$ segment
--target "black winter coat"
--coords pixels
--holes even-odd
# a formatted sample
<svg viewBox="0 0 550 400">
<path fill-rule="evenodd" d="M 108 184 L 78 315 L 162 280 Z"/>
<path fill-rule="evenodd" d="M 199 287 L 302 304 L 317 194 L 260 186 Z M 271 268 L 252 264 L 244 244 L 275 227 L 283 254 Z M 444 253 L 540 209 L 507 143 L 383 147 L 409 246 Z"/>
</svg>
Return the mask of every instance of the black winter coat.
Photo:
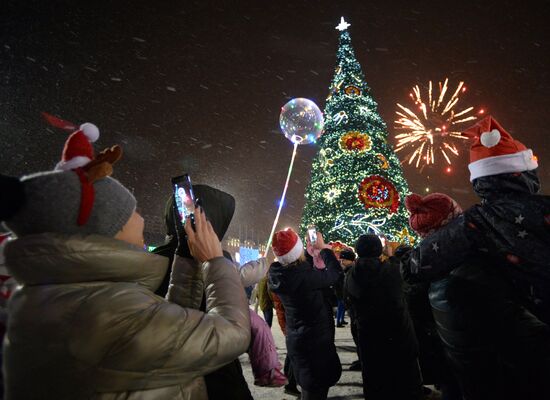
<svg viewBox="0 0 550 400">
<path fill-rule="evenodd" d="M 550 398 L 548 378 L 550 377 L 550 329 L 515 301 L 512 288 L 494 266 L 487 256 L 481 258 L 473 259 L 456 268 L 446 277 L 431 284 L 429 298 L 439 334 L 442 340 L 451 366 L 459 380 L 465 400 L 506 399 L 527 399 Z M 405 254 L 401 259 L 404 268 L 410 268 L 411 259 Z"/>
<path fill-rule="evenodd" d="M 415 335 L 418 342 L 419 354 L 419 362 L 422 374 L 424 384 L 437 384 L 455 382 L 455 380 L 446 358 L 443 344 L 439 336 L 436 324 L 430 303 L 429 297 L 430 283 L 423 283 L 411 284 L 404 283 L 404 293 L 410 316 L 413 323 Z M 390 260 L 398 266 L 399 260 Z"/>
<path fill-rule="evenodd" d="M 359 258 L 346 277 L 345 290 L 352 303 L 358 326 L 358 337 L 363 373 L 363 381 L 365 396 L 370 399 L 413 399 L 420 397 L 421 378 L 417 360 L 418 348 L 413 326 L 403 294 L 402 282 L 398 265 L 381 261 L 377 258 Z"/>
<path fill-rule="evenodd" d="M 326 266 L 326 270 L 319 270 L 315 268 L 308 262 L 299 262 L 284 266 L 277 262 L 270 266 L 268 278 L 269 289 L 280 298 L 285 308 L 286 324 L 286 345 L 296 379 L 299 385 L 306 390 L 315 391 L 335 385 L 341 376 L 341 365 L 333 340 L 334 322 L 329 316 L 325 296 L 323 290 L 333 285 L 340 277 L 342 271 L 338 262 L 332 251 L 328 249 L 323 249 L 320 254 Z"/>
<path fill-rule="evenodd" d="M 425 281 L 435 281 L 444 277 L 455 268 L 483 254 L 490 254 L 492 260 L 506 278 L 512 284 L 522 303 L 541 320 L 550 325 L 550 196 L 537 195 L 541 185 L 534 170 L 521 173 L 496 175 L 479 178 L 474 181 L 474 190 L 482 200 L 481 204 L 473 206 L 462 215 L 426 238 L 421 243 L 411 254 L 411 263 L 401 271 L 405 279 L 412 282 Z"/>
</svg>

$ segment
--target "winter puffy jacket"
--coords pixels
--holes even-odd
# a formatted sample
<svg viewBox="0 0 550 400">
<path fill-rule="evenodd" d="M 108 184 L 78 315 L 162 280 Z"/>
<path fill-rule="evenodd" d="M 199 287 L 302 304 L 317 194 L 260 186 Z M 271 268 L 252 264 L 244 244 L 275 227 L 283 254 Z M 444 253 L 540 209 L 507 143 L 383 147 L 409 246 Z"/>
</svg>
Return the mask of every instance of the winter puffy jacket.
<svg viewBox="0 0 550 400">
<path fill-rule="evenodd" d="M 485 254 L 489 254 L 493 262 L 498 265 L 502 274 L 512 284 L 522 303 L 539 318 L 550 325 L 550 196 L 538 195 L 540 184 L 535 170 L 521 173 L 496 175 L 479 178 L 473 182 L 474 190 L 482 200 L 481 204 L 473 206 L 448 224 L 426 238 L 411 252 L 411 262 L 402 271 L 404 278 L 411 282 L 433 282 L 445 277 L 453 269 Z"/>
<path fill-rule="evenodd" d="M 262 257 L 256 260 L 249 261 L 241 266 L 237 266 L 241 280 L 242 286 L 246 288 L 247 287 L 255 285 L 261 281 L 266 275 L 268 268 L 267 259 Z"/>
<path fill-rule="evenodd" d="M 320 254 L 326 266 L 326 270 L 319 270 L 307 262 L 299 262 L 284 266 L 277 262 L 273 263 L 269 270 L 269 289 L 279 297 L 284 306 L 286 319 L 286 341 L 288 354 L 291 360 L 296 379 L 301 387 L 309 391 L 315 391 L 335 385 L 341 376 L 341 366 L 333 340 L 334 321 L 329 317 L 323 290 L 333 285 L 340 277 L 342 270 L 333 252 L 328 249 L 323 249 Z"/>
<path fill-rule="evenodd" d="M 468 400 L 482 400 L 495 398 L 501 400 L 550 398 L 550 328 L 526 310 L 517 300 L 513 289 L 490 257 L 477 255 L 451 271 L 449 275 L 430 284 L 429 299 L 438 330 L 451 366 L 459 380 L 464 398 Z M 404 268 L 410 268 L 411 260 L 407 252 L 400 258 Z"/>
<path fill-rule="evenodd" d="M 180 306 L 156 296 L 153 292 L 161 282 L 167 267 L 167 258 L 150 254 L 118 240 L 93 235 L 87 237 L 40 234 L 16 239 L 8 244 L 5 252 L 8 269 L 22 286 L 16 290 L 10 303 L 10 317 L 4 345 L 4 369 L 6 373 L 6 399 L 165 399 L 208 399 L 202 376 L 233 360 L 247 349 L 250 339 L 249 311 L 238 275 L 230 262 L 223 258 L 216 258 L 201 265 L 200 270 L 205 284 L 208 308 L 206 313 Z"/>
<path fill-rule="evenodd" d="M 489 398 L 534 400 L 550 397 L 550 328 L 530 313 L 516 301 L 511 287 L 491 264 L 489 260 L 482 258 L 463 265 L 453 270 L 448 277 L 431 284 L 430 299 L 440 335 L 445 345 L 449 359 L 458 376 L 466 400 L 484 400 Z"/>
</svg>

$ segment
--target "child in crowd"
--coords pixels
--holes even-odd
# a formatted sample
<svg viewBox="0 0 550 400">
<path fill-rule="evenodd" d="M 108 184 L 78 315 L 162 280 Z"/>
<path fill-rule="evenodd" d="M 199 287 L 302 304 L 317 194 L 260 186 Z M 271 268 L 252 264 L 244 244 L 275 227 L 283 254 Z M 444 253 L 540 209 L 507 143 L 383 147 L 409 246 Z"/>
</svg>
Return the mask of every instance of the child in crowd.
<svg viewBox="0 0 550 400">
<path fill-rule="evenodd" d="M 97 139 L 98 129 L 90 124 L 84 124 L 68 138 L 58 169 L 20 178 L 0 176 L 0 218 L 16 238 L 5 245 L 5 264 L 19 285 L 13 294 L 9 306 L 9 317 L 4 347 L 5 399 L 110 399 L 114 398 L 207 399 L 203 376 L 221 367 L 245 352 L 250 342 L 250 324 L 248 306 L 238 275 L 231 263 L 223 257 L 220 242 L 201 210 L 197 209 L 194 231 L 189 220 L 186 225 L 187 245 L 206 287 L 206 312 L 181 307 L 153 294 L 163 279 L 167 266 L 167 259 L 143 251 L 143 220 L 136 210 L 136 199 L 124 186 L 110 176 L 113 164 L 121 157 L 121 149 L 116 146 L 95 157 L 89 140 Z"/>
</svg>

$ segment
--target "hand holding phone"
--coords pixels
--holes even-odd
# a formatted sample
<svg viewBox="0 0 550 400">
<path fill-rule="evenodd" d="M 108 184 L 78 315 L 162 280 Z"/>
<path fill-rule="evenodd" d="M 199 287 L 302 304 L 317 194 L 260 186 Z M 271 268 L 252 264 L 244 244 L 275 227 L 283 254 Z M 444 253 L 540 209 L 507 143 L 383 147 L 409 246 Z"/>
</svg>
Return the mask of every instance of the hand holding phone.
<svg viewBox="0 0 550 400">
<path fill-rule="evenodd" d="M 185 224 L 185 231 L 187 235 L 189 248 L 193 257 L 200 262 L 204 262 L 219 257 L 223 257 L 223 253 L 221 244 L 210 222 L 207 220 L 202 208 L 198 207 L 195 220 L 195 229 L 192 228 L 190 221 L 191 216 L 188 217 L 188 223 Z"/>
<path fill-rule="evenodd" d="M 311 224 L 308 228 L 308 237 L 311 244 L 313 245 L 316 243 L 317 239 L 317 234 L 316 227 L 312 225 Z"/>
<path fill-rule="evenodd" d="M 387 241 L 385 235 L 381 234 L 377 235 L 379 238 L 382 244 L 382 247 L 385 248 L 386 246 Z"/>
<path fill-rule="evenodd" d="M 321 232 L 316 232 L 316 242 L 312 244 L 313 248 L 314 248 L 319 251 L 320 251 L 324 249 L 331 249 L 331 246 L 326 244 L 325 244 L 323 236 Z"/>
</svg>

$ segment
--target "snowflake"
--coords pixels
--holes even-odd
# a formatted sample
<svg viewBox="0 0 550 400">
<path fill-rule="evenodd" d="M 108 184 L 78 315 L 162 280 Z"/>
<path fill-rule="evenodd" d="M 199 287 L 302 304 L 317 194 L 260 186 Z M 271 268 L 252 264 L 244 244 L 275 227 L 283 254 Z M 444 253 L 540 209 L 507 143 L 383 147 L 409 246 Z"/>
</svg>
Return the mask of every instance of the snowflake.
<svg viewBox="0 0 550 400">
<path fill-rule="evenodd" d="M 337 197 L 341 194 L 341 190 L 335 187 L 332 187 L 326 192 L 324 196 L 326 200 L 330 203 L 333 203 Z"/>
</svg>

